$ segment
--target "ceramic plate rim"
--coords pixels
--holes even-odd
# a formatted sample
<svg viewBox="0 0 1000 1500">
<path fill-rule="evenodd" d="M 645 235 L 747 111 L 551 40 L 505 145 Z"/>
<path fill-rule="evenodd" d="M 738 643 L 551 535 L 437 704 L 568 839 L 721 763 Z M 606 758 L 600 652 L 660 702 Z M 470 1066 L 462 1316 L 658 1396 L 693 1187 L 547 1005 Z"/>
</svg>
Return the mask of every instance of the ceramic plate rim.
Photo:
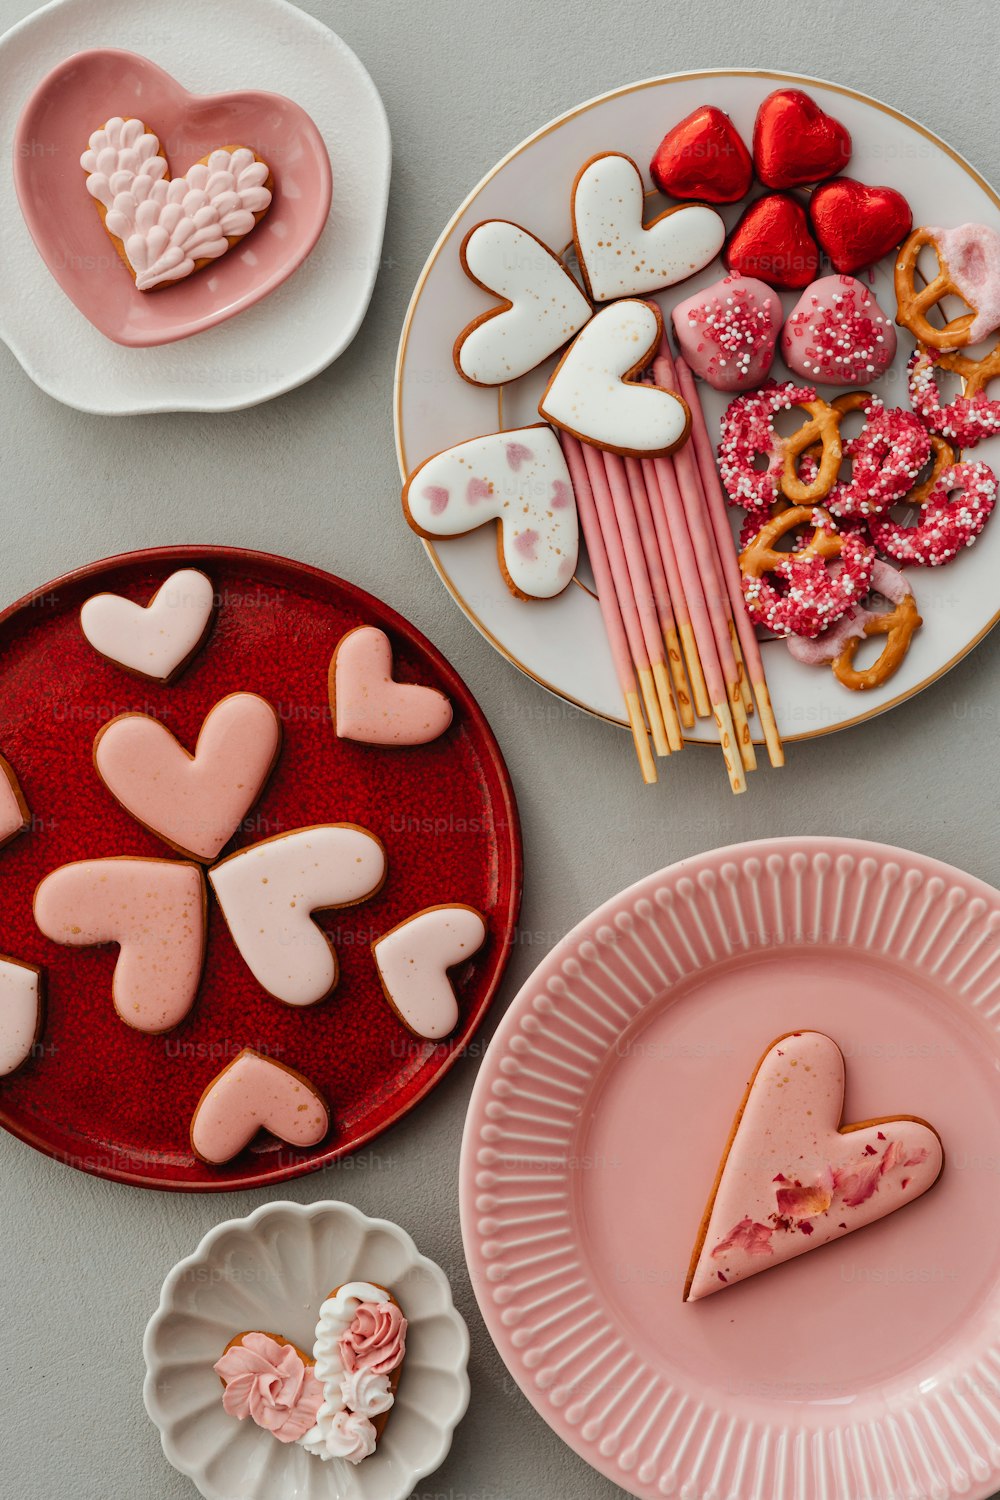
<svg viewBox="0 0 1000 1500">
<path fill-rule="evenodd" d="M 393 392 L 394 433 L 398 468 L 402 482 L 408 477 L 402 415 L 405 366 L 413 318 L 428 278 L 460 220 L 485 187 L 513 160 L 540 139 L 602 103 L 672 81 L 727 78 L 747 78 L 820 87 L 869 105 L 895 118 L 937 146 L 970 176 L 1000 210 L 1000 194 L 968 160 L 930 129 L 905 112 L 861 90 L 820 77 L 788 71 L 756 68 L 719 67 L 673 71 L 624 84 L 593 96 L 552 118 L 513 147 L 477 182 L 450 217 L 433 246 L 421 270 L 405 314 L 397 352 Z M 504 644 L 466 600 L 449 573 L 433 540 L 419 539 L 445 589 L 472 625 L 506 661 L 551 695 L 597 719 L 628 729 L 627 718 L 602 712 L 541 677 Z M 1000 607 L 992 617 L 958 653 L 907 691 L 827 726 L 781 734 L 786 744 L 819 738 L 864 724 L 925 691 L 968 656 L 1000 621 Z M 764 744 L 758 724 L 750 724 L 755 744 Z M 685 739 L 685 744 L 711 744 L 708 740 Z"/>
</svg>

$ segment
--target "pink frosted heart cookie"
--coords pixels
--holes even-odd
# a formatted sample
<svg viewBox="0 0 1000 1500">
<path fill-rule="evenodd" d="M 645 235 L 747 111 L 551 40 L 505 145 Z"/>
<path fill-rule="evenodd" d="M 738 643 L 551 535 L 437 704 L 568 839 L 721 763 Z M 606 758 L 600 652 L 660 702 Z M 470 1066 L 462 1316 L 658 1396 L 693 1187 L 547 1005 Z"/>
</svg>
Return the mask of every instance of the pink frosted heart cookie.
<svg viewBox="0 0 1000 1500">
<path fill-rule="evenodd" d="M 453 720 L 450 699 L 436 689 L 422 685 L 401 683 L 394 680 L 392 646 L 384 632 L 373 627 L 359 627 L 347 633 L 338 644 L 329 669 L 329 691 L 336 736 L 372 745 L 411 746 L 433 742 L 447 730 Z"/>
<path fill-rule="evenodd" d="M 102 656 L 136 676 L 164 684 L 174 681 L 197 654 L 210 629 L 214 607 L 214 584 L 199 570 L 183 569 L 174 573 L 160 586 L 145 606 L 113 593 L 96 594 L 83 604 L 80 615 L 81 627 L 87 640 Z"/>
<path fill-rule="evenodd" d="M 486 524 L 497 524 L 498 563 L 508 587 L 518 598 L 547 600 L 559 594 L 571 583 L 578 559 L 579 539 L 577 510 L 572 482 L 558 439 L 546 426 L 539 424 L 469 439 L 426 460 L 408 477 L 401 500 L 407 521 L 419 536 L 432 539 L 460 537 Z"/>
<path fill-rule="evenodd" d="M 330 1115 L 325 1099 L 307 1079 L 283 1064 L 246 1048 L 212 1080 L 196 1105 L 190 1127 L 191 1145 L 196 1157 L 210 1165 L 223 1165 L 244 1150 L 263 1129 L 287 1144 L 302 1150 L 318 1144 L 328 1134 Z"/>
<path fill-rule="evenodd" d="M 462 243 L 460 255 L 465 274 L 479 287 L 500 299 L 500 305 L 479 315 L 458 335 L 452 356 L 458 372 L 473 385 L 493 386 L 518 379 L 563 347 L 588 321 L 593 311 L 590 302 L 562 263 L 540 240 L 518 225 L 504 220 L 492 220 L 473 226 Z"/>
<path fill-rule="evenodd" d="M 580 268 L 590 295 L 595 302 L 647 294 L 682 281 L 709 263 L 721 250 L 725 237 L 725 224 L 715 209 L 699 204 L 675 205 L 646 225 L 643 221 L 644 187 L 641 171 L 630 157 L 609 151 L 591 158 L 579 171 L 572 190 L 573 236 Z"/>
<path fill-rule="evenodd" d="M 20 834 L 30 828 L 31 816 L 14 769 L 4 757 L 0 755 L 0 850 Z"/>
<path fill-rule="evenodd" d="M 696 1241 L 684 1293 L 685 1301 L 697 1300 L 868 1225 L 917 1199 L 935 1183 L 943 1167 L 943 1149 L 932 1126 L 914 1117 L 879 1118 L 845 1126 L 841 1124 L 845 1089 L 845 1061 L 838 1045 L 822 1033 L 804 1031 L 777 1038 L 760 1061 L 743 1099 Z"/>
<path fill-rule="evenodd" d="M 239 1420 L 250 1419 L 283 1443 L 296 1443 L 321 1460 L 339 1459 L 356 1465 L 374 1453 L 393 1406 L 406 1355 L 407 1320 L 390 1290 L 369 1281 L 353 1281 L 335 1288 L 321 1306 L 312 1356 L 279 1335 L 253 1331 L 235 1335 L 214 1368 L 224 1387 L 224 1410 Z"/>
<path fill-rule="evenodd" d="M 42 879 L 33 897 L 36 926 L 53 942 L 79 948 L 117 942 L 120 948 L 112 983 L 112 1001 L 121 1019 L 138 1030 L 157 1033 L 175 1028 L 191 1010 L 200 983 L 205 947 L 206 899 L 203 875 L 198 865 L 178 861 L 127 857 L 115 857 L 71 862 Z"/>
<path fill-rule="evenodd" d="M 42 1033 L 44 1016 L 44 999 L 42 973 L 37 967 L 6 956 L 0 956 L 0 1077 L 8 1076 L 22 1066 L 32 1054 Z"/>
<path fill-rule="evenodd" d="M 814 281 L 805 290 L 786 321 L 781 337 L 781 353 L 790 370 L 812 383 L 843 386 L 866 385 L 885 373 L 895 356 L 897 341 L 893 321 L 882 309 L 870 288 L 851 276 L 833 275 Z"/>
<path fill-rule="evenodd" d="M 373 896 L 382 887 L 387 869 L 385 850 L 379 839 L 365 829 L 349 824 L 330 824 L 303 828 L 272 837 L 228 856 L 209 872 L 209 878 L 237 948 L 259 984 L 272 996 L 290 1006 L 309 1006 L 326 998 L 337 985 L 338 963 L 334 946 L 313 919 L 313 913 L 359 903 Z"/>
<path fill-rule="evenodd" d="M 277 759 L 281 742 L 281 725 L 276 710 L 264 699 L 252 693 L 233 693 L 216 703 L 204 720 L 192 756 L 160 721 L 141 713 L 125 713 L 103 727 L 94 741 L 95 768 L 117 801 L 144 826 L 180 852 L 204 863 L 216 858 L 260 796 Z"/>
<path fill-rule="evenodd" d="M 158 138 L 139 119 L 115 116 L 93 134 L 79 162 L 86 173 L 86 188 L 118 253 L 141 292 L 170 285 L 218 259 L 253 230 L 271 205 L 273 181 L 269 166 L 245 146 L 219 147 L 190 167 L 185 176 L 172 179 Z"/>
<path fill-rule="evenodd" d="M 484 944 L 487 932 L 485 920 L 474 908 L 460 904 L 430 907 L 405 920 L 372 944 L 373 956 L 387 1000 L 407 1028 L 417 1036 L 437 1041 L 452 1032 L 458 1020 L 458 1003 L 447 971 L 469 960 Z"/>
<path fill-rule="evenodd" d="M 734 273 L 693 295 L 673 308 L 672 318 L 679 347 L 690 369 L 715 389 L 728 392 L 748 390 L 760 385 L 770 370 L 783 317 L 782 301 L 776 292 L 760 280 Z"/>
</svg>

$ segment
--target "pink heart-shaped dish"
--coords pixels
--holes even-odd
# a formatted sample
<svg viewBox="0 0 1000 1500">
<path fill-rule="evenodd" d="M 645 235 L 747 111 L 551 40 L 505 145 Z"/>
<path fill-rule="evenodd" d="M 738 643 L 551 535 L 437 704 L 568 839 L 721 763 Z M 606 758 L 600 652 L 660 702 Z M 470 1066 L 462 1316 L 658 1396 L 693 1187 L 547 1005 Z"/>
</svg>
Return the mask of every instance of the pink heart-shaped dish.
<svg viewBox="0 0 1000 1500">
<path fill-rule="evenodd" d="M 67 58 L 39 83 L 20 114 L 14 140 L 14 181 L 21 209 L 36 246 L 59 285 L 91 323 L 110 340 L 136 348 L 170 343 L 209 328 L 249 308 L 287 279 L 310 254 L 328 218 L 332 193 L 332 175 L 327 149 L 316 125 L 299 105 L 280 95 L 250 90 L 194 96 L 154 63 L 127 50 L 95 49 Z M 272 169 L 275 189 L 269 211 L 250 235 L 218 260 L 182 280 L 148 294 L 138 291 L 97 214 L 79 161 L 92 133 L 113 116 L 138 117 L 158 136 L 172 173 L 179 176 L 219 145 L 249 145 Z"/>
</svg>

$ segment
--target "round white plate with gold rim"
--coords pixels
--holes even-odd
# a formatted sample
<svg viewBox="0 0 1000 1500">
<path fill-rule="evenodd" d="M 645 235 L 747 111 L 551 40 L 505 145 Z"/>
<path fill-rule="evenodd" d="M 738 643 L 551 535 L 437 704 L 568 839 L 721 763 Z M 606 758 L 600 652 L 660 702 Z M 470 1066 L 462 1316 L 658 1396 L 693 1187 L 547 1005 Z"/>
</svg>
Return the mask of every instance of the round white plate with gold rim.
<svg viewBox="0 0 1000 1500">
<path fill-rule="evenodd" d="M 493 303 L 462 272 L 458 251 L 464 235 L 475 224 L 493 216 L 516 220 L 559 253 L 569 248 L 571 184 L 582 163 L 602 149 L 626 152 L 645 168 L 665 132 L 703 102 L 726 109 L 748 143 L 757 107 L 766 95 L 786 82 L 802 87 L 852 131 L 855 152 L 846 173 L 870 184 L 890 185 L 908 197 L 916 223 L 956 224 L 973 219 L 1000 228 L 1000 197 L 974 169 L 938 138 L 899 111 L 838 85 L 793 75 L 757 71 L 715 70 L 646 80 L 591 100 L 543 127 L 504 158 L 478 185 L 450 220 L 419 278 L 403 328 L 396 370 L 395 415 L 399 465 L 404 477 L 428 456 L 472 436 L 537 421 L 537 402 L 555 360 L 501 391 L 471 387 L 455 373 L 451 349 L 459 330 Z M 763 655 L 779 728 L 786 740 L 814 737 L 870 718 L 928 686 L 971 650 L 999 618 L 994 581 L 1000 562 L 1000 522 L 994 520 L 974 547 L 944 569 L 908 571 L 925 622 L 899 672 L 882 687 L 862 696 L 843 688 L 828 669 L 798 665 L 781 642 L 767 642 Z M 528 604 L 511 596 L 497 569 L 494 528 L 486 526 L 464 538 L 425 545 L 440 578 L 470 620 L 506 658 L 551 692 L 603 718 L 625 723 L 621 697 L 586 561 L 571 586 L 554 601 Z M 905 364 L 913 342 L 901 329 L 897 357 L 886 377 L 874 387 L 890 405 L 906 405 Z M 667 315 L 674 304 L 724 274 L 717 260 L 698 275 L 657 297 Z M 886 310 L 894 311 L 890 261 L 883 260 L 873 274 L 876 293 Z M 710 429 L 716 430 L 726 399 L 701 385 Z M 976 455 L 1000 470 L 1000 439 L 979 445 Z M 700 721 L 691 738 L 710 740 L 709 721 Z M 742 210 L 742 203 L 722 210 L 730 226 Z M 783 294 L 787 312 L 799 294 Z M 775 361 L 776 378 L 787 378 L 780 360 Z M 668 204 L 653 194 L 657 212 Z"/>
</svg>

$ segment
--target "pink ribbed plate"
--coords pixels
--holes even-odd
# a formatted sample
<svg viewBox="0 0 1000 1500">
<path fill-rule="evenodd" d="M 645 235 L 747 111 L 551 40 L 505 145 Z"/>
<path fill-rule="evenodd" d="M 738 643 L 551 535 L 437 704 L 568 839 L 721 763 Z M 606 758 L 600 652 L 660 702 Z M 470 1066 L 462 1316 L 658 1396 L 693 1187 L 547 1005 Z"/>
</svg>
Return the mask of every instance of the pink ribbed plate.
<svg viewBox="0 0 1000 1500">
<path fill-rule="evenodd" d="M 986 1500 L 1000 1484 L 1000 892 L 953 868 L 916 854 L 858 840 L 775 839 L 715 851 L 649 876 L 585 919 L 541 964 L 505 1015 L 478 1078 L 467 1121 L 461 1168 L 462 1223 L 473 1288 L 500 1354 L 532 1404 L 579 1455 L 635 1496 L 714 1500 Z M 680 1300 L 690 1252 L 745 1083 L 770 1040 L 798 1027 L 822 1030 L 839 1042 L 847 1060 L 846 1120 L 915 1113 L 937 1126 L 947 1151 L 943 1178 L 927 1196 L 877 1224 L 693 1305 Z"/>
</svg>

